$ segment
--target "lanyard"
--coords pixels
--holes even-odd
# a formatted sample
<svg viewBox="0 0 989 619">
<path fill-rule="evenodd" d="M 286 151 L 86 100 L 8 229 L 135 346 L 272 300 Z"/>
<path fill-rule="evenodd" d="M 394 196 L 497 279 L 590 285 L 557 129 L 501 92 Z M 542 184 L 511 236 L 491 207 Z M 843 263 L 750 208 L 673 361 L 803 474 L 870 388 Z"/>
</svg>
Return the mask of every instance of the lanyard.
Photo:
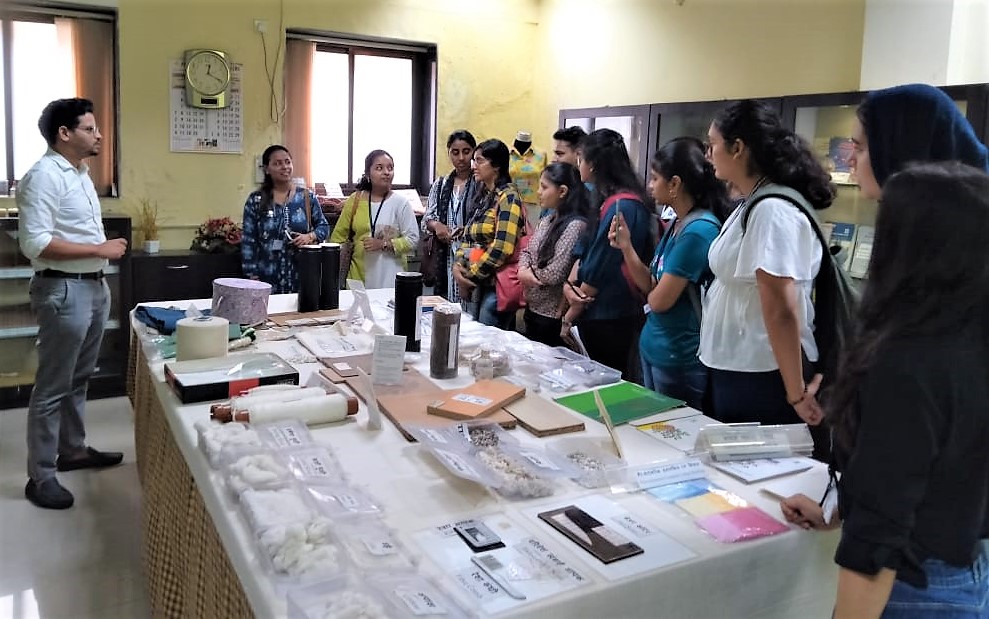
<svg viewBox="0 0 989 619">
<path fill-rule="evenodd" d="M 368 195 L 369 217 L 371 232 L 371 236 L 374 237 L 376 232 L 376 226 L 387 197 L 389 197 L 390 193 L 385 195 L 382 199 L 375 214 L 373 219 L 371 219 L 371 195 L 369 190 Z"/>
</svg>

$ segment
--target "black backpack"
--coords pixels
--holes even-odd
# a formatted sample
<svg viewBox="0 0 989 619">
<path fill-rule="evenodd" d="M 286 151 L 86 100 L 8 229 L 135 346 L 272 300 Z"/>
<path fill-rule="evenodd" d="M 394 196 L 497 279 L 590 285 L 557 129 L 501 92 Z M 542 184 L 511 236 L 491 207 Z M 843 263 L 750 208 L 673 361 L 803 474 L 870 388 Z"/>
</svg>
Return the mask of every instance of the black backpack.
<svg viewBox="0 0 989 619">
<path fill-rule="evenodd" d="M 837 375 L 840 356 L 852 337 L 856 312 L 860 296 L 853 286 L 848 275 L 835 259 L 823 234 L 812 208 L 804 197 L 794 189 L 776 184 L 770 184 L 760 188 L 749 197 L 742 215 L 742 231 L 744 235 L 751 212 L 761 201 L 770 198 L 782 199 L 797 207 L 808 218 L 822 248 L 822 259 L 819 272 L 814 281 L 812 297 L 815 311 L 814 335 L 819 351 L 819 359 L 815 370 L 824 376 L 824 386 Z"/>
</svg>

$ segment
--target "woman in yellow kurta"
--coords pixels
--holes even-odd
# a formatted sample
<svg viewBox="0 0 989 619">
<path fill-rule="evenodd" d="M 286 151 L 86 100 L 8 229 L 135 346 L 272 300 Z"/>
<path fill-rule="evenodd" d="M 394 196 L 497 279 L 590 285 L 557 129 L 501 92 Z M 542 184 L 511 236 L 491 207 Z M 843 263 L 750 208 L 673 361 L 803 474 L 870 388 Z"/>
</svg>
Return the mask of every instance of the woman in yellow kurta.
<svg viewBox="0 0 989 619">
<path fill-rule="evenodd" d="M 366 288 L 393 288 L 397 272 L 405 270 L 406 257 L 412 252 L 418 243 L 419 231 L 411 203 L 408 198 L 392 193 L 392 182 L 394 175 L 394 163 L 392 157 L 384 150 L 374 150 L 366 157 L 364 173 L 358 184 L 357 189 L 344 203 L 340 217 L 330 237 L 330 242 L 339 243 L 352 239 L 354 243 L 353 259 L 347 278 L 363 281 Z"/>
</svg>

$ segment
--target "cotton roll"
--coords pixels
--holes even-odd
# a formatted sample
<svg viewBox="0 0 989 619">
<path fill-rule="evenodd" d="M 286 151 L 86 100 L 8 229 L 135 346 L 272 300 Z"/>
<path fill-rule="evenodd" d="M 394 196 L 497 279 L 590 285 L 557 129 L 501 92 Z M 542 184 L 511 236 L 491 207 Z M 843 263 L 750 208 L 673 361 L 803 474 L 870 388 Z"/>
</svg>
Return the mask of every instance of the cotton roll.
<svg viewBox="0 0 989 619">
<path fill-rule="evenodd" d="M 347 397 L 340 394 L 330 394 L 322 396 L 289 402 L 264 402 L 253 405 L 249 409 L 235 413 L 235 418 L 239 421 L 248 421 L 252 423 L 264 423 L 291 418 L 297 419 L 308 425 L 316 425 L 344 420 L 350 414 L 356 414 L 358 405 L 356 398 Z"/>
<path fill-rule="evenodd" d="M 250 410 L 252 406 L 262 403 L 277 402 L 287 402 L 323 396 L 327 395 L 325 390 L 320 387 L 307 387 L 287 390 L 279 390 L 267 392 L 253 393 L 242 396 L 233 397 L 230 402 L 231 406 L 234 410 Z"/>
<path fill-rule="evenodd" d="M 182 361 L 226 356 L 229 336 L 229 324 L 226 319 L 213 316 L 180 319 L 177 323 L 176 334 L 176 361 Z"/>
</svg>

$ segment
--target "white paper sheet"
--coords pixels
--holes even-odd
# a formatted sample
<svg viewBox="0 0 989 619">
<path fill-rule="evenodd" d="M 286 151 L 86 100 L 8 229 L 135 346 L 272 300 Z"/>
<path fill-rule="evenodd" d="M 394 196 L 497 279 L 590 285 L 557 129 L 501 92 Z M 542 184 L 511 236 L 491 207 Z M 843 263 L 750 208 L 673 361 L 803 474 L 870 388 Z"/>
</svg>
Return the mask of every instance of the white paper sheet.
<svg viewBox="0 0 989 619">
<path fill-rule="evenodd" d="M 484 553 L 494 555 L 504 566 L 509 566 L 517 576 L 508 584 L 526 596 L 526 600 L 518 600 L 509 596 L 482 570 L 471 562 L 472 551 L 453 529 L 454 522 L 421 531 L 413 536 L 419 546 L 453 581 L 452 586 L 458 593 L 488 614 L 494 614 L 549 597 L 591 583 L 592 579 L 585 569 L 573 562 L 543 535 L 534 536 L 502 513 L 472 518 L 482 521 L 503 540 L 505 547 Z"/>
<path fill-rule="evenodd" d="M 763 481 L 808 470 L 814 467 L 814 461 L 805 457 L 791 457 L 789 458 L 770 458 L 724 462 L 717 462 L 711 463 L 715 468 L 722 471 L 747 483 Z"/>
<path fill-rule="evenodd" d="M 680 418 L 673 418 L 663 421 L 656 421 L 643 424 L 637 422 L 636 428 L 641 431 L 685 453 L 693 452 L 698 434 L 703 427 L 710 424 L 720 424 L 718 421 L 698 413 Z"/>
<path fill-rule="evenodd" d="M 794 476 L 767 482 L 761 491 L 781 499 L 797 494 L 803 494 L 816 501 L 820 500 L 823 496 L 828 484 L 829 476 L 827 468 L 822 466 Z"/>
<path fill-rule="evenodd" d="M 616 580 L 675 564 L 695 557 L 696 553 L 660 531 L 657 527 L 642 517 L 632 513 L 614 501 L 599 495 L 590 495 L 579 499 L 568 501 L 564 498 L 558 505 L 548 504 L 528 509 L 523 512 L 538 522 L 542 529 L 557 540 L 563 541 L 595 570 L 608 580 Z M 642 554 L 606 564 L 595 558 L 538 518 L 537 514 L 571 504 L 579 507 L 602 523 L 619 531 L 644 550 Z"/>
</svg>

